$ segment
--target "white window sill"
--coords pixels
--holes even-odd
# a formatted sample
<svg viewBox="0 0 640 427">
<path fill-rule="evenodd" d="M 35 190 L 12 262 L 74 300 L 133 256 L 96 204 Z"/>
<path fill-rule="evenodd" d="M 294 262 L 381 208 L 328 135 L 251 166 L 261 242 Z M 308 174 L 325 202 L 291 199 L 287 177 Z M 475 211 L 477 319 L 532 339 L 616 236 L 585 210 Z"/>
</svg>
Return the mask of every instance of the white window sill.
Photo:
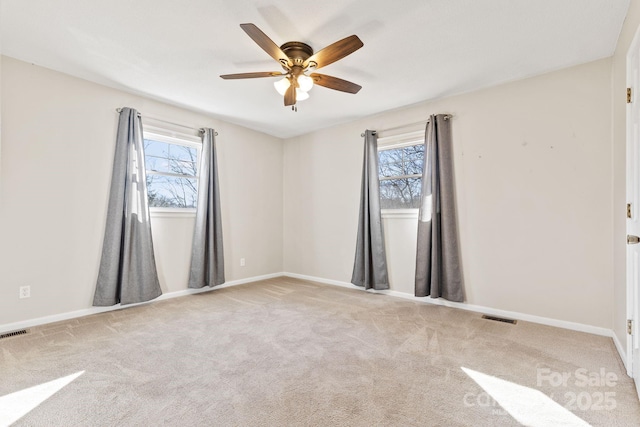
<svg viewBox="0 0 640 427">
<path fill-rule="evenodd" d="M 381 215 L 383 219 L 418 219 L 419 209 L 381 209 Z"/>
<path fill-rule="evenodd" d="M 196 208 L 150 208 L 150 218 L 188 218 L 196 216 Z"/>
</svg>

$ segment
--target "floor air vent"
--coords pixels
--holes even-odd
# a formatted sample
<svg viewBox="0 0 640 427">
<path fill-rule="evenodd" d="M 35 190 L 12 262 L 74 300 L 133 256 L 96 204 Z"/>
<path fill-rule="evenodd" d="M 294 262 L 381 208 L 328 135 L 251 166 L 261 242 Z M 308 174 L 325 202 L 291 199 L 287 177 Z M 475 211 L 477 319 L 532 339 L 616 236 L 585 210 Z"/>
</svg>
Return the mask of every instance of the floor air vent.
<svg viewBox="0 0 640 427">
<path fill-rule="evenodd" d="M 486 315 L 483 315 L 482 318 L 494 321 L 498 321 L 499 322 L 513 324 L 515 325 L 517 322 L 517 320 L 505 318 L 498 317 Z"/>
<path fill-rule="evenodd" d="M 0 335 L 0 339 L 3 339 L 12 337 L 20 335 L 26 334 L 29 332 L 25 329 L 21 330 L 19 330 L 7 333 L 1 334 Z"/>
</svg>

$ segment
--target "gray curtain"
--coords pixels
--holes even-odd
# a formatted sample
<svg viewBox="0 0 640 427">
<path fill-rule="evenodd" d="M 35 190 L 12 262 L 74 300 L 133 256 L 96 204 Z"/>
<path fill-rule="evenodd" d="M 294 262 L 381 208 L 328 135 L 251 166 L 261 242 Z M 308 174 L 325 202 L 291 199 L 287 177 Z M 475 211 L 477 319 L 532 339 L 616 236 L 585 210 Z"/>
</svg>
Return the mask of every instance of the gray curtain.
<svg viewBox="0 0 640 427">
<path fill-rule="evenodd" d="M 225 282 L 224 269 L 223 243 L 217 162 L 215 139 L 215 133 L 213 129 L 205 129 L 202 138 L 202 147 L 199 173 L 197 210 L 192 252 L 189 282 L 189 288 L 201 288 L 205 286 L 211 286 L 219 285 Z"/>
<path fill-rule="evenodd" d="M 464 301 L 463 282 L 457 226 L 453 165 L 453 153 L 451 135 L 451 122 L 448 115 L 431 115 L 425 131 L 425 157 L 422 184 L 421 204 L 419 212 L 415 291 L 415 296 L 422 297 L 429 295 L 433 298 L 441 297 L 448 300 L 460 302 Z"/>
<path fill-rule="evenodd" d="M 141 119 L 135 109 L 123 108 L 120 113 L 117 133 L 115 154 L 102 254 L 93 305 L 102 306 L 136 303 L 150 300 L 162 294 L 159 282 L 155 263 L 148 205 Z"/>
<path fill-rule="evenodd" d="M 360 210 L 355 259 L 351 283 L 358 286 L 362 286 L 366 289 L 372 288 L 378 290 L 389 289 L 389 284 L 385 248 L 380 207 L 377 137 L 375 131 L 367 130 L 365 134 Z"/>
</svg>

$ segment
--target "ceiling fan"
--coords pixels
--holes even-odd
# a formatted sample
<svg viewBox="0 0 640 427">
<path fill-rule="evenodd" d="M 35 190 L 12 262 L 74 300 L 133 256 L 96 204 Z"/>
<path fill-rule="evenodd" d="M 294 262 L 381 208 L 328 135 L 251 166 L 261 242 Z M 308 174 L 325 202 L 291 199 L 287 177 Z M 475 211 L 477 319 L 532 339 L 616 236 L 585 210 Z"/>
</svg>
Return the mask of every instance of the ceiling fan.
<svg viewBox="0 0 640 427">
<path fill-rule="evenodd" d="M 284 77 L 275 83 L 276 90 L 284 96 L 284 106 L 292 106 L 293 110 L 297 111 L 296 102 L 308 98 L 308 92 L 314 83 L 324 87 L 348 93 L 356 94 L 361 88 L 359 85 L 339 78 L 313 72 L 316 70 L 342 59 L 362 47 L 363 43 L 356 35 L 352 35 L 336 42 L 315 53 L 309 45 L 296 41 L 292 41 L 285 43 L 279 47 L 263 32 L 255 25 L 251 23 L 240 24 L 240 26 L 259 46 L 280 64 L 285 72 L 257 72 L 221 75 L 222 79 L 239 79 L 269 77 Z"/>
</svg>

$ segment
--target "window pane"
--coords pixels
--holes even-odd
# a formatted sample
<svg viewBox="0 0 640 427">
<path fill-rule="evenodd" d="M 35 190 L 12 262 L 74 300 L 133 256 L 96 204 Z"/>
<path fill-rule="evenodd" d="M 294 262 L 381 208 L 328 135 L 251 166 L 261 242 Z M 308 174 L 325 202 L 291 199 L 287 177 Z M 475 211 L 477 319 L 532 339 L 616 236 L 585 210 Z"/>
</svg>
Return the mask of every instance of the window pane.
<svg viewBox="0 0 640 427">
<path fill-rule="evenodd" d="M 144 150 L 145 156 L 167 157 L 169 151 L 167 143 L 145 139 L 144 140 Z"/>
<path fill-rule="evenodd" d="M 389 152 L 394 150 L 381 150 L 383 151 L 379 151 L 379 163 L 381 164 L 386 163 L 390 161 L 393 161 L 392 157 L 392 153 Z"/>
<path fill-rule="evenodd" d="M 413 158 L 406 161 L 404 165 L 404 174 L 406 175 L 423 174 L 423 164 L 424 162 L 423 158 Z"/>
<path fill-rule="evenodd" d="M 403 170 L 403 166 L 401 162 L 390 162 L 392 163 L 387 163 L 379 165 L 379 175 L 383 177 L 390 177 L 395 176 L 404 175 Z"/>
<path fill-rule="evenodd" d="M 192 176 L 197 176 L 197 148 L 144 139 L 144 143 L 146 170 L 151 171 L 178 174 Z"/>
<path fill-rule="evenodd" d="M 384 150 L 379 152 L 379 175 L 383 177 L 389 177 L 393 176 L 404 175 L 403 170 L 403 166 L 402 149 L 391 149 L 389 150 Z"/>
<path fill-rule="evenodd" d="M 405 163 L 405 175 L 409 175 L 422 174 L 423 172 L 423 161 L 421 160 L 415 160 Z"/>
<path fill-rule="evenodd" d="M 414 159 L 422 159 L 424 156 L 424 147 L 423 143 L 418 145 L 406 147 L 403 149 L 405 157 L 407 160 Z"/>
<path fill-rule="evenodd" d="M 420 203 L 421 183 L 421 177 L 411 177 L 403 178 L 403 176 L 412 175 L 422 175 L 424 160 L 424 143 L 411 146 L 391 149 L 379 151 L 379 166 L 381 207 L 384 209 L 403 209 L 418 208 Z"/>
<path fill-rule="evenodd" d="M 421 178 L 405 178 L 401 179 L 388 179 L 380 181 L 380 196 L 382 209 L 401 209 L 418 208 L 420 204 L 421 182 Z"/>
<path fill-rule="evenodd" d="M 180 161 L 178 160 L 171 159 L 168 161 L 169 167 L 168 173 L 169 172 L 182 175 L 195 176 L 197 173 L 197 167 L 195 162 Z"/>
<path fill-rule="evenodd" d="M 156 141 L 148 139 L 144 139 L 145 169 L 158 172 L 171 172 L 168 160 L 167 159 L 169 152 L 169 144 L 164 142 Z"/>
<path fill-rule="evenodd" d="M 195 208 L 197 203 L 197 183 L 195 178 L 191 178 L 173 177 L 157 175 L 147 175 L 147 186 L 149 205 L 151 207 Z"/>
<path fill-rule="evenodd" d="M 184 160 L 194 162 L 197 160 L 197 152 L 196 148 L 172 144 L 169 147 L 169 158 L 174 159 L 180 160 Z"/>
<path fill-rule="evenodd" d="M 422 174 L 423 170 L 424 154 L 424 144 L 414 146 L 406 147 L 403 149 L 405 172 L 406 175 L 418 174 Z"/>
<path fill-rule="evenodd" d="M 151 170 L 153 171 L 157 171 L 159 166 L 158 165 L 158 159 L 154 157 L 146 156 L 145 157 L 145 167 L 147 171 Z"/>
<path fill-rule="evenodd" d="M 397 149 L 390 149 L 379 151 L 379 160 L 380 164 L 388 163 L 393 162 L 402 162 L 402 147 Z"/>
<path fill-rule="evenodd" d="M 145 154 L 145 168 L 147 171 L 166 172 L 171 172 L 169 161 L 165 158 L 161 158 L 147 155 Z"/>
</svg>

